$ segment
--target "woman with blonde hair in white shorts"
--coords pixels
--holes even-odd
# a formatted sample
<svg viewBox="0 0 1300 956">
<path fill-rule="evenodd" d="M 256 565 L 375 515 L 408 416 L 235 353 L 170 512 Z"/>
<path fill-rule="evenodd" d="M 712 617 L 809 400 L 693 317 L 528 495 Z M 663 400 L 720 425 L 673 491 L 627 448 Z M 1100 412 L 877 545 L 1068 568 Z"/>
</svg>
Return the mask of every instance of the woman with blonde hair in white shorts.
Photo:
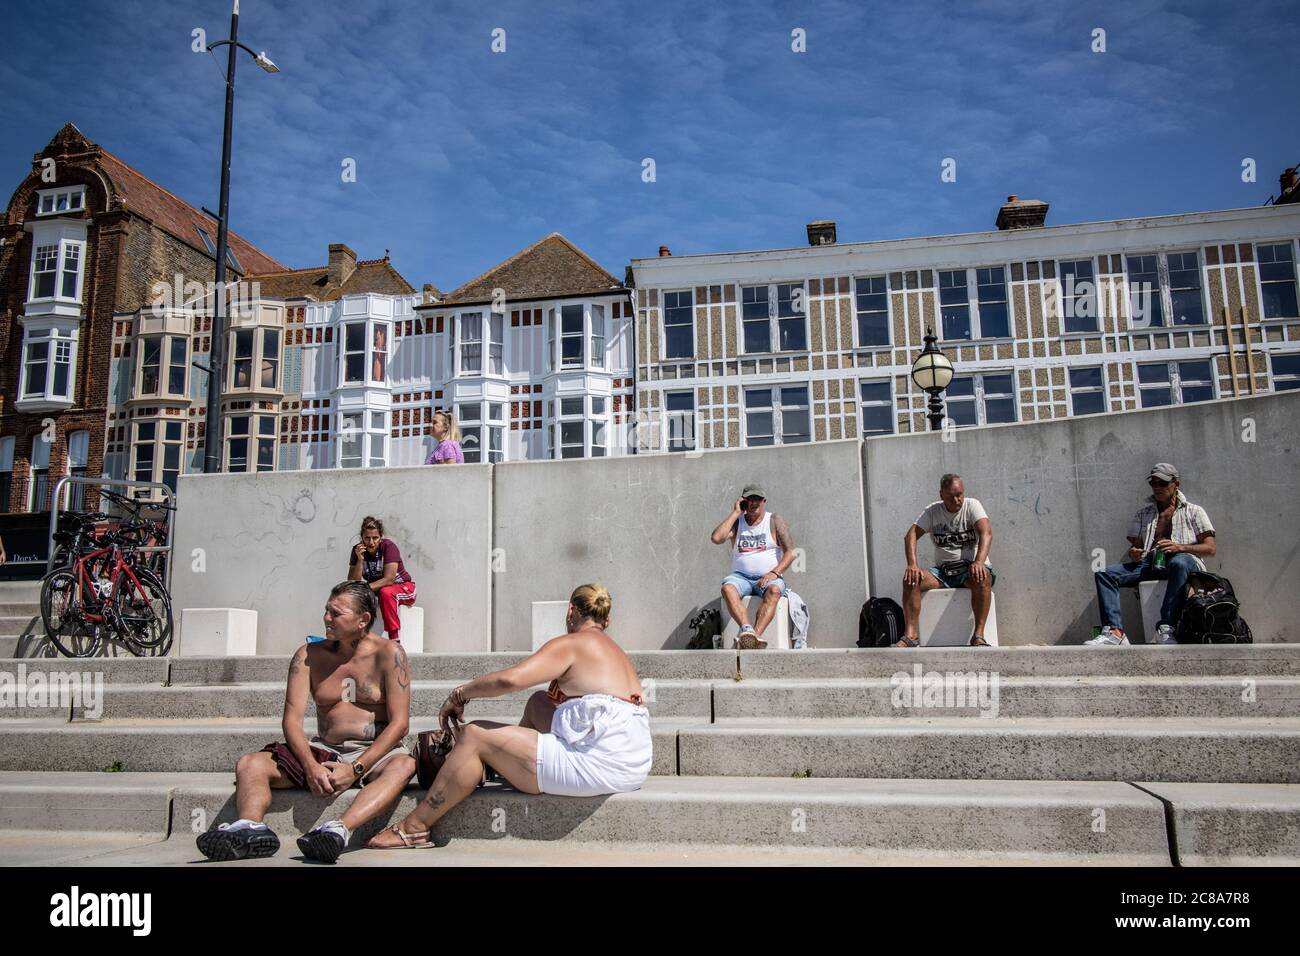
<svg viewBox="0 0 1300 956">
<path fill-rule="evenodd" d="M 532 694 L 519 726 L 478 720 L 460 726 L 454 746 L 425 797 L 410 815 L 376 835 L 367 845 L 372 848 L 428 847 L 431 827 L 478 786 L 489 766 L 520 792 L 576 796 L 594 796 L 637 790 L 649 775 L 653 757 L 648 711 L 643 702 L 643 689 L 628 656 L 606 632 L 612 603 L 608 591 L 598 583 L 578 587 L 571 596 L 566 618 L 567 634 L 552 639 L 520 664 L 475 679 L 454 689 L 438 714 L 443 728 L 462 716 L 466 703 L 473 699 L 498 697 L 549 681 L 548 691 Z"/>
</svg>

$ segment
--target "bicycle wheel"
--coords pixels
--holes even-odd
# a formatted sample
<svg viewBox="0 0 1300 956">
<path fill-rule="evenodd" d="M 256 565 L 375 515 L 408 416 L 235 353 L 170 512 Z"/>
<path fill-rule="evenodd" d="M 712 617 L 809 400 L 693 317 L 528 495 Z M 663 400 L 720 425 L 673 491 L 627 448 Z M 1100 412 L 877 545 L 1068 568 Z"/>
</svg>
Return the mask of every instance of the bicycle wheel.
<svg viewBox="0 0 1300 956">
<path fill-rule="evenodd" d="M 88 626 L 77 598 L 77 578 L 70 570 L 60 570 L 52 573 L 43 580 L 40 601 L 42 619 L 47 637 L 62 654 L 69 657 L 92 657 L 98 649 L 101 638 L 101 629 L 97 626 Z"/>
<path fill-rule="evenodd" d="M 129 576 L 122 574 L 116 579 L 112 596 L 112 616 L 117 634 L 135 656 L 165 656 L 170 649 L 173 632 L 173 622 L 170 595 L 160 580 L 148 570 L 136 569 L 134 573 L 139 586 L 135 585 Z"/>
</svg>

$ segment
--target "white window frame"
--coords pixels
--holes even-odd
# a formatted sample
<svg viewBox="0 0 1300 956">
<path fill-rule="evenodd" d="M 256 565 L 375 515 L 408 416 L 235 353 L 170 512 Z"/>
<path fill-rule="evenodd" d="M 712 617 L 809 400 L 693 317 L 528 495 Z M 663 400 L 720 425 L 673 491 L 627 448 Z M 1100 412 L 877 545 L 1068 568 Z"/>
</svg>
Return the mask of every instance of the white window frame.
<svg viewBox="0 0 1300 956">
<path fill-rule="evenodd" d="M 893 334 L 892 300 L 888 274 L 880 275 L 866 275 L 853 277 L 853 332 L 855 347 L 859 349 L 874 348 L 892 348 Z M 884 294 L 885 308 L 884 313 L 886 340 L 882 343 L 864 343 L 861 339 L 860 312 L 858 306 L 858 282 L 882 280 L 885 284 Z M 865 293 L 874 295 L 880 293 Z"/>
<path fill-rule="evenodd" d="M 40 217 L 55 216 L 84 211 L 85 207 L 85 185 L 73 185 L 37 190 L 36 216 Z"/>
<path fill-rule="evenodd" d="M 1072 417 L 1082 417 L 1090 415 L 1105 414 L 1109 411 L 1109 402 L 1105 365 L 1088 365 L 1066 366 L 1066 385 L 1070 400 L 1070 413 Z M 1096 386 L 1074 386 L 1071 376 L 1074 371 L 1097 370 L 1101 376 L 1101 384 Z M 1102 402 L 1102 408 L 1096 412 L 1080 412 L 1076 406 L 1076 395 L 1100 394 Z"/>
<path fill-rule="evenodd" d="M 801 280 L 796 282 L 775 282 L 741 285 L 739 309 L 737 313 L 740 354 L 745 355 L 789 354 L 809 351 L 810 333 L 808 311 L 807 283 Z M 766 287 L 766 297 L 769 349 L 749 351 L 745 340 L 744 291 Z M 781 340 L 781 323 L 796 321 L 801 322 L 803 342 L 801 346 L 783 348 Z M 780 287 L 790 287 L 795 290 L 790 300 L 793 304 L 791 315 L 781 315 L 781 302 L 779 293 Z"/>
<path fill-rule="evenodd" d="M 864 438 L 897 433 L 897 409 L 893 377 L 888 378 L 862 379 L 857 380 L 857 400 L 860 436 Z M 866 407 L 879 408 L 887 408 L 889 412 L 889 431 L 884 433 L 873 431 L 869 437 L 865 416 Z M 863 398 L 862 389 L 863 385 L 887 385 L 889 394 L 887 401 L 876 399 L 869 401 Z"/>
<path fill-rule="evenodd" d="M 698 345 L 696 341 L 695 304 L 694 288 L 660 290 L 661 300 L 659 330 L 661 362 L 681 362 L 694 361 L 698 351 Z M 687 310 L 690 320 L 685 324 L 690 332 L 691 347 L 686 355 L 670 356 L 667 349 L 668 331 L 668 308 L 667 299 L 668 295 L 681 296 L 689 296 L 690 304 L 684 307 L 678 306 Z M 681 327 L 675 324 L 674 328 Z"/>
<path fill-rule="evenodd" d="M 665 429 L 663 438 L 664 450 L 670 453 L 692 451 L 697 448 L 696 415 L 696 393 L 694 389 L 682 389 L 664 390 L 663 399 Z M 669 397 L 686 395 L 690 401 L 690 409 L 669 409 Z"/>
<path fill-rule="evenodd" d="M 1010 423 L 996 422 L 991 424 L 1008 424 L 1020 421 L 1020 413 L 1017 374 L 1014 369 L 996 369 L 969 373 L 954 377 L 960 379 L 970 378 L 974 380 L 973 395 L 969 398 L 962 396 L 956 400 L 964 402 L 973 401 L 976 413 L 976 421 L 971 424 L 956 425 L 956 427 L 983 427 L 989 424 L 986 403 L 987 394 L 984 383 L 985 377 L 1000 376 L 1009 376 L 1011 381 L 1011 389 L 1009 396 L 1012 400 L 1013 417 Z M 945 394 L 945 416 L 951 419 L 949 412 L 952 399 Z M 1009 394 L 999 392 L 992 395 L 996 399 L 1006 398 Z"/>
<path fill-rule="evenodd" d="M 505 431 L 505 402 L 488 398 L 455 403 L 455 413 L 462 435 L 462 451 L 466 463 L 499 463 L 506 460 Z M 475 417 L 470 419 L 466 415 L 466 409 L 472 409 Z"/>
<path fill-rule="evenodd" d="M 277 413 L 251 409 L 225 415 L 225 446 L 223 450 L 225 470 L 229 473 L 258 473 L 276 470 L 279 443 L 278 430 L 278 417 Z M 246 460 L 244 469 L 236 471 L 231 467 L 231 448 L 232 442 L 239 439 L 247 440 Z M 268 441 L 271 446 L 271 464 L 269 468 L 259 467 L 260 450 Z M 248 419 L 248 431 L 244 433 L 235 433 L 233 429 L 234 420 L 241 418 Z M 270 429 L 264 429 L 262 425 L 263 420 L 270 420 Z"/>
<path fill-rule="evenodd" d="M 1192 248 L 1146 252 L 1140 251 L 1123 253 L 1124 285 L 1129 304 L 1128 331 L 1143 333 L 1154 330 L 1168 331 L 1203 328 L 1214 324 L 1214 317 L 1210 315 L 1207 297 L 1207 264 L 1200 248 Z M 1168 256 L 1190 254 L 1196 255 L 1202 319 L 1200 323 L 1175 323 Z M 1154 256 L 1156 260 L 1156 275 L 1158 288 L 1153 291 L 1160 296 L 1161 321 L 1159 325 L 1148 324 L 1138 325 L 1134 322 L 1138 312 L 1130 279 L 1130 258 Z"/>
<path fill-rule="evenodd" d="M 1274 391 L 1286 391 L 1300 389 L 1300 366 L 1295 373 L 1289 372 L 1279 375 L 1274 368 L 1277 358 L 1295 359 L 1300 364 L 1300 352 L 1271 352 L 1269 360 L 1269 367 Z M 1279 380 L 1284 383 L 1282 387 L 1278 387 Z"/>
<path fill-rule="evenodd" d="M 174 493 L 179 476 L 184 473 L 187 424 L 184 419 L 177 417 L 151 417 L 133 421 L 131 425 L 131 441 L 127 467 L 129 476 L 134 480 L 166 483 L 168 471 L 175 471 L 176 481 L 168 485 Z M 139 454 L 143 448 L 148 448 L 151 456 L 148 473 L 142 476 L 139 471 Z M 176 449 L 176 469 L 167 469 L 166 462 L 168 448 Z M 141 489 L 135 493 L 135 497 L 154 498 L 156 489 Z M 153 437 L 146 439 L 140 435 L 145 426 L 153 426 Z M 178 434 L 176 438 L 168 438 L 169 426 L 174 426 Z"/>
<path fill-rule="evenodd" d="M 1260 259 L 1261 248 L 1284 246 L 1290 250 L 1292 269 L 1292 287 L 1297 299 L 1297 311 L 1300 311 L 1300 259 L 1297 255 L 1296 240 L 1282 238 L 1271 241 L 1255 241 L 1255 252 L 1256 276 L 1260 306 L 1260 321 L 1292 321 L 1299 316 L 1277 316 L 1271 317 L 1264 315 L 1264 292 L 1263 263 Z M 1278 284 L 1283 280 L 1269 280 L 1268 285 Z"/>
<path fill-rule="evenodd" d="M 587 400 L 585 395 L 557 395 L 553 401 L 553 425 L 554 433 L 552 445 L 556 459 L 588 458 Z M 577 425 L 580 443 L 564 440 L 564 427 L 566 425 Z M 566 456 L 563 452 L 567 449 L 578 448 L 579 454 Z M 576 402 L 576 411 L 572 407 Z M 566 411 L 566 404 L 570 406 Z"/>
<path fill-rule="evenodd" d="M 742 386 L 741 407 L 744 435 L 743 435 L 744 447 L 770 447 L 788 444 L 801 444 L 814 442 L 814 424 L 812 410 L 812 392 L 811 383 L 804 381 L 789 382 Z M 770 445 L 751 445 L 749 433 L 750 412 L 746 403 L 748 393 L 766 390 L 771 393 L 772 441 Z M 808 428 L 807 441 L 789 441 L 786 437 L 785 418 L 786 412 L 803 411 L 807 412 Z M 807 396 L 807 404 L 791 405 L 784 404 L 782 391 L 788 388 L 803 388 Z"/>
<path fill-rule="evenodd" d="M 229 332 L 227 351 L 227 392 L 243 394 L 254 392 L 279 392 L 283 390 L 283 354 L 285 335 L 283 329 L 278 326 L 264 325 L 251 325 L 233 328 Z M 236 359 L 236 343 L 241 333 L 250 333 L 252 340 L 251 355 L 246 359 Z M 236 384 L 237 364 L 240 360 L 249 362 L 249 384 L 241 386 Z M 275 369 L 273 385 L 269 386 L 261 384 L 263 364 L 268 361 L 273 362 Z M 273 332 L 277 338 L 273 357 L 268 357 L 266 349 L 266 337 Z"/>
<path fill-rule="evenodd" d="M 34 241 L 31 259 L 27 303 L 52 302 L 80 303 L 83 290 L 86 240 L 60 237 L 51 242 Z M 40 250 L 55 248 L 53 295 L 37 296 L 37 258 Z M 69 272 L 68 263 L 75 258 L 75 267 L 72 271 L 75 276 L 75 293 L 70 296 L 63 294 L 65 272 Z M 44 270 L 41 274 L 48 274 L 49 270 Z"/>
<path fill-rule="evenodd" d="M 189 335 L 181 335 L 162 333 L 150 333 L 137 337 L 136 344 L 137 359 L 133 384 L 133 397 L 184 397 L 188 396 L 191 339 Z M 155 339 L 159 340 L 158 388 L 151 391 L 145 389 L 143 379 L 145 364 L 146 347 L 149 341 Z M 180 391 L 170 389 L 172 373 L 178 366 L 183 374 Z M 181 364 L 177 366 L 173 360 L 173 353 L 176 343 L 181 343 L 185 349 Z"/>
<path fill-rule="evenodd" d="M 1135 379 L 1138 390 L 1138 408 L 1164 408 L 1217 400 L 1219 396 L 1219 391 L 1214 358 L 1210 356 L 1196 358 L 1174 359 L 1165 361 L 1137 362 Z M 1209 380 L 1193 380 L 1191 384 L 1198 387 L 1208 384 L 1211 389 L 1211 397 L 1193 402 L 1186 402 L 1183 395 L 1183 380 L 1180 365 L 1203 361 L 1209 368 Z M 1168 369 L 1168 383 L 1151 383 L 1144 385 L 1141 380 L 1141 368 L 1164 366 Z M 1150 391 L 1166 387 L 1170 389 L 1171 402 L 1167 405 L 1145 405 L 1142 400 L 1144 391 Z"/>
<path fill-rule="evenodd" d="M 76 391 L 76 371 L 77 367 L 79 330 L 75 325 L 53 324 L 43 322 L 24 325 L 17 407 L 29 407 L 40 404 L 67 406 L 73 404 Z M 44 390 L 29 393 L 30 369 L 37 363 L 31 360 L 32 345 L 45 344 L 47 348 L 43 363 L 46 367 Z M 55 365 L 67 363 L 66 393 L 55 392 Z M 65 351 L 65 362 L 58 362 L 59 351 Z"/>
<path fill-rule="evenodd" d="M 589 423 L 587 429 L 588 456 L 593 457 L 606 457 L 609 453 L 609 436 L 610 432 L 609 421 L 610 400 L 608 396 L 600 395 L 590 395 L 587 400 L 590 411 Z M 597 434 L 602 435 L 603 441 L 597 442 Z"/>
<path fill-rule="evenodd" d="M 987 265 L 965 268 L 935 270 L 935 290 L 938 319 L 939 341 L 951 342 L 1002 341 L 1015 338 L 1014 318 L 1012 314 L 1010 285 L 1007 266 L 1001 262 Z M 1005 335 L 990 336 L 984 331 L 978 277 L 979 271 L 1002 270 L 1002 284 L 1006 298 L 998 301 L 1006 307 L 1007 331 Z M 942 275 L 965 272 L 965 296 L 970 336 L 948 338 L 943 324 Z M 996 300 L 988 300 L 990 305 Z"/>
<path fill-rule="evenodd" d="M 1063 335 L 1077 335 L 1096 334 L 1101 331 L 1097 274 L 1097 264 L 1094 256 L 1075 259 L 1056 259 L 1057 300 L 1060 305 L 1061 331 Z M 1088 263 L 1092 278 L 1071 284 L 1068 290 L 1062 276 L 1066 266 L 1076 267 L 1079 263 Z M 1091 321 L 1092 328 L 1068 328 L 1069 322 Z M 1088 302 L 1090 314 L 1085 315 L 1071 314 L 1078 312 L 1079 302 Z M 1077 291 L 1086 284 L 1086 291 Z"/>
<path fill-rule="evenodd" d="M 42 483 L 40 479 L 44 478 L 44 493 L 40 496 L 48 499 L 51 487 L 49 479 L 52 442 L 45 440 L 43 431 L 32 438 L 30 460 L 30 477 L 26 505 L 26 509 L 29 513 L 37 511 L 38 488 Z M 40 502 L 42 511 L 48 508 L 45 502 Z"/>
</svg>

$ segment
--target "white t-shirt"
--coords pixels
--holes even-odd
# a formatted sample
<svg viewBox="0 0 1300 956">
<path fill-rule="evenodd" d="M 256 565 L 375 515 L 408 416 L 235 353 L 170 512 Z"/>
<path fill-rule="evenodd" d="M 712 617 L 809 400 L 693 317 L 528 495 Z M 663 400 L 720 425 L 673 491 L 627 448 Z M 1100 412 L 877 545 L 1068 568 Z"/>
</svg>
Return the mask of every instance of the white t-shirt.
<svg viewBox="0 0 1300 956">
<path fill-rule="evenodd" d="M 978 549 L 978 535 L 975 523 L 988 516 L 979 500 L 965 496 L 961 508 L 955 513 L 948 512 L 942 500 L 930 504 L 915 520 L 915 525 L 932 536 L 935 549 L 935 565 L 960 559 L 973 562 Z"/>
</svg>

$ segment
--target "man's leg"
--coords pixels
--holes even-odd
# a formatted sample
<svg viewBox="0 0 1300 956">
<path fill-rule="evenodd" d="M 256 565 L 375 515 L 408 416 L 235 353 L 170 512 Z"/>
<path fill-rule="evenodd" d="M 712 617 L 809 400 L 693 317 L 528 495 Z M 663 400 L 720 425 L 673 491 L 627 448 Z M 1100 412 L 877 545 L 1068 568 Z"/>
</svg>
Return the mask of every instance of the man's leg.
<svg viewBox="0 0 1300 956">
<path fill-rule="evenodd" d="M 973 636 L 983 636 L 985 627 L 991 604 L 992 586 L 991 572 L 981 581 L 976 581 L 973 576 L 968 573 L 965 585 L 971 592 L 972 609 L 975 619 L 975 623 Z"/>
<path fill-rule="evenodd" d="M 379 815 L 394 804 L 416 771 L 416 761 L 408 755 L 399 755 L 388 760 L 377 775 L 371 779 L 360 791 L 340 820 L 351 832 Z"/>
<path fill-rule="evenodd" d="M 1142 562 L 1128 562 L 1120 564 L 1111 564 L 1101 571 L 1095 572 L 1094 577 L 1102 626 L 1109 626 L 1113 628 L 1122 628 L 1122 616 L 1120 604 L 1120 588 L 1136 585 L 1141 578 L 1143 566 Z"/>
<path fill-rule="evenodd" d="M 293 784 L 281 773 L 270 752 L 262 751 L 241 756 L 236 765 L 236 804 L 239 818 L 257 822 L 261 822 L 270 806 L 272 788 L 283 789 L 292 788 Z"/>
<path fill-rule="evenodd" d="M 913 585 L 904 583 L 904 601 L 905 629 L 904 636 L 913 639 L 917 639 L 920 612 L 923 592 L 940 588 L 944 586 L 929 570 L 923 568 L 920 583 Z M 900 643 L 894 646 L 904 646 Z"/>
<path fill-rule="evenodd" d="M 733 620 L 742 628 L 749 624 L 747 611 L 734 584 L 727 583 L 722 586 L 721 592 L 724 602 Z"/>
<path fill-rule="evenodd" d="M 774 583 L 763 592 L 763 599 L 756 617 L 755 628 L 756 634 L 761 637 L 767 627 L 774 618 L 782 592 L 782 588 Z"/>
<path fill-rule="evenodd" d="M 1188 576 L 1199 568 L 1193 556 L 1182 552 L 1168 557 L 1165 570 L 1167 585 L 1166 592 L 1162 605 L 1159 624 L 1168 624 L 1175 628 L 1185 603 Z"/>
<path fill-rule="evenodd" d="M 536 776 L 537 734 L 533 729 L 482 721 L 475 721 L 463 726 L 458 744 L 452 750 L 425 798 L 398 826 L 408 835 L 426 831 L 478 786 L 486 763 L 493 767 L 518 791 L 533 794 L 539 793 Z M 401 838 L 389 830 L 377 835 L 367 846 L 383 848 L 403 845 Z"/>
<path fill-rule="evenodd" d="M 544 691 L 538 691 L 531 695 L 526 706 L 523 716 L 518 726 L 529 728 L 540 733 L 549 733 L 556 707 Z"/>
</svg>

